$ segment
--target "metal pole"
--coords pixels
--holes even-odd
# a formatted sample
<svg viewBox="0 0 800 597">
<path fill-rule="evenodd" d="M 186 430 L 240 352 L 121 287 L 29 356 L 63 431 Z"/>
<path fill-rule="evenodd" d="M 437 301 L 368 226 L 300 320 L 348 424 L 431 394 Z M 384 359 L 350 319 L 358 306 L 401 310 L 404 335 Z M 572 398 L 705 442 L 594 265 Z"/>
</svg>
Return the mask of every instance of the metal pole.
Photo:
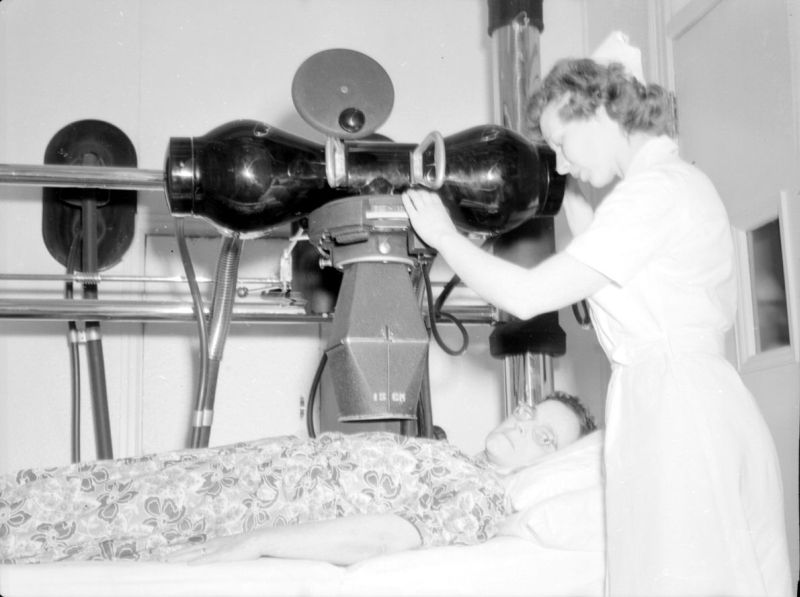
<svg viewBox="0 0 800 597">
<path fill-rule="evenodd" d="M 193 322 L 195 317 L 191 302 L 173 301 L 87 300 L 55 299 L 0 299 L 0 319 L 22 320 L 79 321 L 117 321 L 140 322 L 152 321 Z M 270 321 L 280 322 L 289 321 L 326 321 L 325 315 L 306 315 L 304 308 L 299 306 L 263 305 L 253 305 L 237 305 L 234 309 L 233 320 L 245 322 Z"/>
<path fill-rule="evenodd" d="M 541 82 L 540 49 L 540 36 L 542 8 L 542 0 L 488 0 L 490 11 L 490 33 L 494 63 L 494 93 L 495 119 L 500 124 L 524 136 L 528 133 L 526 114 L 528 103 L 532 95 Z M 552 391 L 552 358 L 547 355 L 536 355 L 527 352 L 504 356 L 504 403 L 507 414 L 517 403 L 524 402 L 531 404 Z M 533 253 L 551 252 L 546 243 L 536 242 Z M 544 259 L 547 255 L 539 255 L 539 261 Z M 528 246 L 525 253 L 531 253 Z"/>
<path fill-rule="evenodd" d="M 165 185 L 165 173 L 161 170 L 151 170 L 128 167 L 64 165 L 0 164 L 0 184 L 11 185 L 74 188 L 89 188 L 143 190 L 163 190 Z"/>
<path fill-rule="evenodd" d="M 72 274 L 37 274 L 15 273 L 0 273 L 0 281 L 22 281 L 45 282 L 51 281 L 81 283 L 94 283 L 94 284 L 115 282 L 132 283 L 171 283 L 187 284 L 187 279 L 183 276 L 163 276 L 96 273 L 77 272 Z M 240 277 L 238 281 L 240 286 L 274 287 L 279 288 L 285 286 L 285 281 L 278 277 L 270 278 Z M 199 284 L 212 284 L 214 280 L 208 277 L 198 277 L 195 281 Z"/>
<path fill-rule="evenodd" d="M 186 301 L 140 301 L 99 299 L 90 301 L 67 299 L 26 299 L 0 299 L 0 320 L 83 321 L 112 321 L 139 322 L 157 321 L 168 322 L 195 322 L 192 302 Z M 233 304 L 232 322 L 249 323 L 289 323 L 330 322 L 332 316 L 324 314 L 308 314 L 302 306 L 286 302 Z M 462 307 L 452 306 L 447 311 L 466 324 L 486 324 L 496 322 L 496 310 L 487 306 Z M 452 323 L 443 318 L 440 323 Z"/>
</svg>

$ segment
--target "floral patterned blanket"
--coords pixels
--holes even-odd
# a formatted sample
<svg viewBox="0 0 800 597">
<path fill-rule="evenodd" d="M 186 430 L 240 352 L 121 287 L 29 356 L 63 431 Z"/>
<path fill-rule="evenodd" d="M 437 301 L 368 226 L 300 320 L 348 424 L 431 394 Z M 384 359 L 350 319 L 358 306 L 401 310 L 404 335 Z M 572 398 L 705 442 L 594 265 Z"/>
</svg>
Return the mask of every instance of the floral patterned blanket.
<svg viewBox="0 0 800 597">
<path fill-rule="evenodd" d="M 296 524 L 357 514 L 396 513 L 415 525 L 425 546 L 480 543 L 492 537 L 511 509 L 499 478 L 483 463 L 472 459 L 446 442 L 380 432 L 357 434 L 326 433 L 313 440 L 287 436 L 206 449 L 177 451 L 141 457 L 83 463 L 58 468 L 28 469 L 0 478 L 0 562 L 5 564 L 81 560 L 159 560 L 176 548 L 217 536 L 244 533 L 260 527 Z"/>
</svg>

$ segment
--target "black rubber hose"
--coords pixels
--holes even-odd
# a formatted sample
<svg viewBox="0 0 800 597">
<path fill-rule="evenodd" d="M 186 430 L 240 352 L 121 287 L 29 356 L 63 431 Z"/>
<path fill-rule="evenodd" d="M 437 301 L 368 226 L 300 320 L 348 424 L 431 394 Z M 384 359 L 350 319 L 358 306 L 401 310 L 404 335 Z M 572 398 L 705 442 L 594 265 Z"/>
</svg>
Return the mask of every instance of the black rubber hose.
<svg viewBox="0 0 800 597">
<path fill-rule="evenodd" d="M 68 326 L 68 334 L 67 338 L 70 355 L 71 397 L 71 463 L 80 463 L 81 455 L 80 451 L 81 437 L 81 391 L 79 335 L 76 321 L 69 321 Z M 73 239 L 67 260 L 66 273 L 71 276 L 75 271 L 75 265 L 78 259 L 78 252 L 81 246 L 81 236 L 79 231 Z M 72 299 L 74 295 L 74 285 L 72 281 L 66 281 L 64 295 L 66 299 Z"/>
<path fill-rule="evenodd" d="M 109 418 L 108 399 L 104 361 L 101 326 L 99 321 L 87 321 L 84 325 L 86 340 L 87 366 L 89 373 L 97 459 L 106 460 L 113 458 L 113 452 Z M 81 268 L 84 273 L 93 274 L 98 272 L 98 235 L 97 202 L 93 197 L 81 200 L 82 230 L 82 263 Z M 84 283 L 83 295 L 85 299 L 97 299 L 97 283 Z"/>
<path fill-rule="evenodd" d="M 311 439 L 316 437 L 313 418 L 314 407 L 319 388 L 322 375 L 327 362 L 327 353 L 323 352 L 317 367 L 309 392 L 306 408 L 306 426 L 308 434 Z"/>
</svg>

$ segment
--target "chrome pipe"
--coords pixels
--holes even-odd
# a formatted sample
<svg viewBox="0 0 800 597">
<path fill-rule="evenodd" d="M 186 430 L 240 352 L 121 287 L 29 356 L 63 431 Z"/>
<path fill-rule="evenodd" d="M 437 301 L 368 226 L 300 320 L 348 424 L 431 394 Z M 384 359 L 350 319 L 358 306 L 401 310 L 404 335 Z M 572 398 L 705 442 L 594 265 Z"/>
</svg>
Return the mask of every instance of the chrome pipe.
<svg viewBox="0 0 800 597">
<path fill-rule="evenodd" d="M 541 0 L 529 0 L 525 2 L 516 2 L 512 0 L 500 0 L 501 13 L 511 18 L 490 32 L 493 63 L 495 121 L 530 139 L 532 129 L 527 121 L 527 108 L 533 95 L 541 84 L 540 45 L 540 34 Z M 548 355 L 536 355 L 526 353 L 504 356 L 504 389 L 506 410 L 521 402 L 533 404 L 537 398 L 548 394 L 551 388 L 545 382 L 545 371 L 552 371 L 552 358 Z M 516 9 L 517 15 L 510 15 Z M 529 267 L 534 264 L 523 264 Z"/>
<path fill-rule="evenodd" d="M 494 99 L 495 121 L 524 136 L 528 136 L 529 128 L 526 119 L 527 107 L 532 95 L 540 84 L 540 33 L 525 12 L 521 12 L 505 26 L 497 29 L 492 36 L 492 52 L 494 60 L 495 95 Z"/>
<path fill-rule="evenodd" d="M 73 274 L 28 274 L 0 273 L 0 281 L 28 281 L 39 282 L 58 281 L 80 283 L 94 283 L 98 284 L 102 282 L 108 283 L 112 282 L 137 283 L 174 283 L 187 284 L 185 276 L 156 276 L 109 274 L 89 274 L 77 272 Z M 286 282 L 278 278 L 249 278 L 243 277 L 238 279 L 239 285 L 283 286 Z M 199 277 L 196 281 L 201 284 L 214 283 L 213 278 Z"/>
<path fill-rule="evenodd" d="M 36 274 L 14 273 L 0 273 L 0 281 L 58 282 L 89 283 L 138 283 L 187 284 L 185 276 L 157 276 L 114 274 L 90 274 L 77 272 L 73 274 Z M 279 278 L 265 278 L 239 277 L 237 281 L 239 286 L 269 286 L 282 287 L 286 285 L 286 281 Z M 195 280 L 200 284 L 209 284 L 214 282 L 214 278 L 199 277 Z M 431 281 L 433 288 L 442 287 L 447 283 L 444 281 Z"/>
<path fill-rule="evenodd" d="M 52 299 L 0 299 L 0 320 L 53 321 L 101 321 L 146 322 L 153 321 L 194 323 L 193 304 L 188 301 L 141 301 L 100 299 L 96 300 Z M 293 305 L 288 300 L 269 304 L 249 304 L 234 303 L 232 317 L 233 323 L 297 323 L 330 322 L 333 318 L 327 314 L 308 314 L 302 305 Z M 448 306 L 448 312 L 466 324 L 490 324 L 496 322 L 497 310 L 489 306 Z M 453 323 L 443 319 L 440 323 Z"/>
<path fill-rule="evenodd" d="M 134 190 L 164 190 L 165 176 L 163 170 L 151 170 L 128 167 L 120 167 L 65 165 L 0 164 L 0 184 L 23 186 L 41 186 L 46 187 L 119 189 Z"/>
<path fill-rule="evenodd" d="M 194 322 L 193 305 L 189 302 L 175 301 L 85 300 L 57 299 L 0 299 L 0 319 L 24 320 L 89 321 L 116 321 L 139 322 L 153 321 Z M 277 304 L 241 304 L 234 306 L 233 319 L 240 322 L 258 322 L 262 321 L 287 322 L 324 321 L 328 317 L 307 315 L 302 306 Z"/>
</svg>

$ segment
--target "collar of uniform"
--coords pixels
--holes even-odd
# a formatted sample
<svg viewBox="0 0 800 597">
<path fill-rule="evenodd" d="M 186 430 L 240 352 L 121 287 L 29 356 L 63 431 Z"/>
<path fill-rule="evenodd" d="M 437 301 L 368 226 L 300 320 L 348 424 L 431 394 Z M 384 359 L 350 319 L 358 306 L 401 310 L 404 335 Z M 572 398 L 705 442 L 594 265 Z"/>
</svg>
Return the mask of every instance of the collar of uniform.
<svg viewBox="0 0 800 597">
<path fill-rule="evenodd" d="M 628 178 L 640 172 L 648 169 L 656 164 L 678 156 L 678 147 L 675 141 L 667 135 L 662 135 L 647 141 L 637 152 L 633 157 L 624 178 Z"/>
</svg>

